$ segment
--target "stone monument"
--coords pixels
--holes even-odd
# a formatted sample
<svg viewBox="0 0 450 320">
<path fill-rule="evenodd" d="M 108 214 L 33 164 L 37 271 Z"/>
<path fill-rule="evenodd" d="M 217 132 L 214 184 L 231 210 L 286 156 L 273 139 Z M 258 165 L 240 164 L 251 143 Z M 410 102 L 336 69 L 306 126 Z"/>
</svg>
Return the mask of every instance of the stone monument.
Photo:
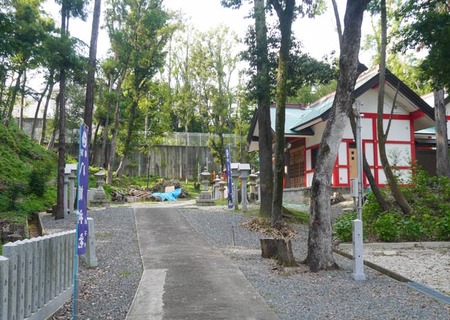
<svg viewBox="0 0 450 320">
<path fill-rule="evenodd" d="M 201 182 L 202 186 L 202 190 L 198 199 L 196 199 L 196 204 L 199 206 L 211 206 L 215 205 L 215 201 L 212 197 L 212 193 L 209 189 L 210 179 L 211 174 L 207 171 L 206 166 L 204 170 L 201 174 L 202 180 Z"/>
<path fill-rule="evenodd" d="M 91 207 L 109 207 L 110 203 L 107 199 L 103 188 L 104 178 L 106 177 L 106 173 L 104 172 L 103 168 L 99 168 L 101 169 L 95 174 L 93 175 L 96 177 L 97 183 L 97 188 L 91 189 L 89 189 L 90 196 L 88 196 L 88 206 Z"/>
</svg>

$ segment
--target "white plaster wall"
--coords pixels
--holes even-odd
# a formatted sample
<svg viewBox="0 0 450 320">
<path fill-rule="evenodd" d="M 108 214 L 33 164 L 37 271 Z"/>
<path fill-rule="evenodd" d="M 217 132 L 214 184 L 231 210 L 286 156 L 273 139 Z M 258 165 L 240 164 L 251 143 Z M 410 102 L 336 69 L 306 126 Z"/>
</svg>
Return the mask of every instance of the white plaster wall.
<svg viewBox="0 0 450 320">
<path fill-rule="evenodd" d="M 411 146 L 408 144 L 386 144 L 386 153 L 388 157 L 389 162 L 391 166 L 410 166 L 411 164 Z M 381 164 L 381 162 L 379 156 L 378 157 L 378 163 Z"/>
<path fill-rule="evenodd" d="M 306 139 L 306 147 L 309 147 L 320 144 L 325 126 L 325 122 L 321 122 L 311 127 L 314 132 L 315 133 L 313 137 L 308 137 L 310 138 Z"/>
<path fill-rule="evenodd" d="M 372 119 L 364 118 L 361 119 L 361 123 L 362 131 L 361 129 L 362 135 L 362 139 L 368 140 L 372 140 L 374 139 L 373 134 L 373 123 Z"/>
<path fill-rule="evenodd" d="M 349 182 L 348 179 L 348 170 L 345 168 L 339 168 L 339 183 L 342 184 L 347 184 Z"/>
<path fill-rule="evenodd" d="M 398 180 L 400 184 L 405 184 L 410 182 L 411 181 L 412 173 L 410 169 L 402 169 L 400 170 L 394 170 L 394 174 L 398 177 Z M 381 169 L 378 169 L 379 179 L 379 183 L 382 184 L 387 184 L 387 180 L 383 169 L 379 168 Z"/>
<path fill-rule="evenodd" d="M 348 155 L 347 144 L 341 142 L 338 152 L 338 164 L 341 165 L 347 165 L 348 163 Z"/>
<path fill-rule="evenodd" d="M 381 168 L 376 170 L 378 170 L 378 178 L 379 184 L 386 184 L 387 182 L 385 174 L 383 169 Z"/>
<path fill-rule="evenodd" d="M 343 139 L 353 139 L 354 137 L 351 127 L 349 119 L 348 121 L 347 119 L 346 124 L 343 135 Z"/>
<path fill-rule="evenodd" d="M 410 136 L 410 124 L 409 120 L 392 120 L 387 140 L 396 141 L 410 141 L 411 137 Z M 386 131 L 388 126 L 389 120 L 384 120 L 383 123 L 383 128 L 386 133 Z"/>
<path fill-rule="evenodd" d="M 365 143 L 364 146 L 365 150 L 365 154 L 367 161 L 370 166 L 373 166 L 374 164 L 374 144 L 372 143 Z"/>
<path fill-rule="evenodd" d="M 384 114 L 390 114 L 391 112 L 394 100 L 393 97 L 385 95 L 384 104 Z M 406 110 L 401 107 L 398 107 L 398 106 L 394 109 L 393 114 L 403 115 L 407 115 L 409 114 Z"/>
<path fill-rule="evenodd" d="M 357 98 L 362 104 L 360 108 L 361 112 L 374 113 L 378 112 L 377 111 L 377 104 L 378 94 L 377 90 L 371 89 L 367 91 L 361 96 Z"/>
<path fill-rule="evenodd" d="M 312 168 L 311 151 L 309 148 L 307 151 L 306 149 L 306 170 L 311 170 Z"/>
<path fill-rule="evenodd" d="M 312 183 L 313 175 L 313 173 L 308 173 L 306 177 L 307 185 L 307 187 L 311 187 Z"/>
</svg>

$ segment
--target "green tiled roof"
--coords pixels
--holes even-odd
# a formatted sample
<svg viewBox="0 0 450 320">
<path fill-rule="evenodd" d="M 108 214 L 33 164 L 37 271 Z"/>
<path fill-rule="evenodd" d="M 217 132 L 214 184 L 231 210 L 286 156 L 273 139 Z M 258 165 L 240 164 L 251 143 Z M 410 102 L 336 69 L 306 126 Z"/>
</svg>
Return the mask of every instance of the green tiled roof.
<svg viewBox="0 0 450 320">
<path fill-rule="evenodd" d="M 296 132 L 292 130 L 291 129 L 302 115 L 307 112 L 307 110 L 303 110 L 299 108 L 286 108 L 285 111 L 286 118 L 285 119 L 285 134 L 288 135 L 296 134 Z M 272 130 L 275 131 L 276 115 L 276 108 L 270 108 L 270 113 Z"/>
<path fill-rule="evenodd" d="M 414 132 L 417 134 L 422 134 L 435 135 L 436 133 L 435 127 L 431 127 L 429 128 L 424 129 L 416 131 Z"/>
<path fill-rule="evenodd" d="M 307 124 L 312 121 L 321 117 L 331 108 L 334 100 L 335 92 L 334 92 L 324 97 L 315 102 L 305 110 L 306 112 L 302 114 L 297 116 L 296 121 L 290 128 L 291 130 L 295 132 L 295 129 Z M 378 70 L 374 69 L 366 74 L 359 77 L 355 84 L 355 90 L 356 90 L 368 82 L 373 79 L 374 76 L 378 74 Z"/>
</svg>

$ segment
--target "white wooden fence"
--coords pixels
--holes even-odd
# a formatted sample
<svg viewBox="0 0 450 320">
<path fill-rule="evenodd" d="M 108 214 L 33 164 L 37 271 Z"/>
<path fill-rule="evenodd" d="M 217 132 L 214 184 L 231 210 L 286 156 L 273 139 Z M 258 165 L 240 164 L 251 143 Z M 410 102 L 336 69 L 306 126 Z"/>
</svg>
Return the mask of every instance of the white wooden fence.
<svg viewBox="0 0 450 320">
<path fill-rule="evenodd" d="M 0 258 L 0 320 L 16 320 L 29 319 L 38 320 L 47 319 L 60 307 L 71 298 L 73 289 L 73 270 L 75 230 L 8 243 L 3 246 L 3 254 Z"/>
</svg>

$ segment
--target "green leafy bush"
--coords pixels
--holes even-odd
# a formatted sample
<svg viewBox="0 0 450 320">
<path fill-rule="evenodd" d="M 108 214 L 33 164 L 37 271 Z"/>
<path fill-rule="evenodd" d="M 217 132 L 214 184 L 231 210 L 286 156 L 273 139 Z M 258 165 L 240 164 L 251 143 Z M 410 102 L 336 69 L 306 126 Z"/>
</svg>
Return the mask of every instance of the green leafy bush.
<svg viewBox="0 0 450 320">
<path fill-rule="evenodd" d="M 373 225 L 373 228 L 375 232 L 379 237 L 381 241 L 392 241 L 397 240 L 398 236 L 398 214 L 389 212 L 381 214 L 379 218 L 378 218 Z"/>
<path fill-rule="evenodd" d="M 437 222 L 438 239 L 443 240 L 447 241 L 450 240 L 450 210 L 449 210 L 444 217 Z"/>
<path fill-rule="evenodd" d="M 399 237 L 400 239 L 410 241 L 418 240 L 423 238 L 424 229 L 423 228 L 419 219 L 415 216 L 411 216 L 400 220 L 398 225 Z"/>
<path fill-rule="evenodd" d="M 343 242 L 348 242 L 352 241 L 352 221 L 357 218 L 356 217 L 356 213 L 354 212 L 350 212 L 344 214 L 337 218 L 333 226 L 333 230 L 335 235 Z"/>
<path fill-rule="evenodd" d="M 38 169 L 33 169 L 30 174 L 29 177 L 28 185 L 29 193 L 40 197 L 44 195 L 45 194 L 46 184 L 48 178 L 46 173 L 42 170 Z"/>
<path fill-rule="evenodd" d="M 387 213 L 383 212 L 376 199 L 372 193 L 368 193 L 366 202 L 363 208 L 363 212 L 364 234 L 375 241 L 419 241 L 448 240 L 450 237 L 450 180 L 446 176 L 441 178 L 430 176 L 423 170 L 417 169 L 407 185 L 401 186 L 401 190 L 407 201 L 412 207 L 414 214 L 409 216 L 402 213 L 395 203 L 387 188 L 381 190 L 392 207 L 391 211 Z"/>
</svg>

